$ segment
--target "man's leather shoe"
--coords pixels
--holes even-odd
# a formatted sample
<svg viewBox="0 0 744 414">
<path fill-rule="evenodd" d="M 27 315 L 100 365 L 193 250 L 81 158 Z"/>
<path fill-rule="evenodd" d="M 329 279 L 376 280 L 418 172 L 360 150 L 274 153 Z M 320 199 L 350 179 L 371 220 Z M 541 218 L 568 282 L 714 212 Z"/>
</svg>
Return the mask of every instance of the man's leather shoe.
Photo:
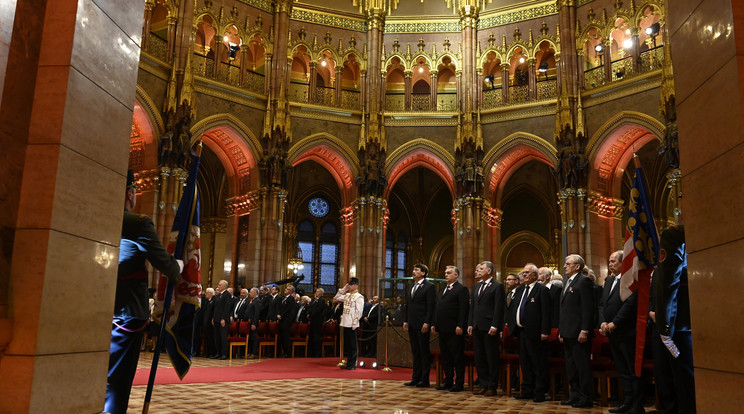
<svg viewBox="0 0 744 414">
<path fill-rule="evenodd" d="M 513 397 L 518 400 L 522 400 L 533 399 L 534 397 L 533 395 L 525 394 L 515 394 Z"/>
<path fill-rule="evenodd" d="M 447 390 L 451 388 L 453 386 L 450 384 L 443 383 L 438 386 L 435 387 L 436 390 L 441 390 L 439 391 L 446 390 Z"/>
<path fill-rule="evenodd" d="M 405 387 L 406 386 L 412 387 L 417 385 L 419 383 L 416 381 L 412 381 L 404 383 Z"/>
<path fill-rule="evenodd" d="M 218 358 L 221 360 L 226 360 L 229 358 L 226 356 L 222 356 Z"/>
<path fill-rule="evenodd" d="M 350 370 L 355 370 L 356 368 L 356 366 L 347 366 L 343 369 Z"/>
<path fill-rule="evenodd" d="M 566 406 L 570 405 L 572 406 L 579 401 L 578 398 L 573 398 L 561 402 L 560 404 Z"/>
<path fill-rule="evenodd" d="M 449 392 L 462 392 L 464 389 L 463 385 L 455 385 L 449 389 Z"/>
<path fill-rule="evenodd" d="M 483 388 L 480 388 L 473 390 L 473 394 L 476 395 L 481 395 L 485 394 L 486 391 L 487 393 L 487 389 Z"/>
<path fill-rule="evenodd" d="M 427 382 L 421 382 L 415 385 L 417 386 L 415 387 L 420 388 L 429 388 L 430 386 L 431 385 Z"/>
<path fill-rule="evenodd" d="M 631 405 L 629 404 L 624 403 L 619 406 L 615 408 L 609 409 L 610 414 L 611 413 L 625 413 L 631 410 Z"/>
<path fill-rule="evenodd" d="M 587 399 L 588 400 L 580 400 L 573 404 L 572 407 L 577 408 L 591 408 L 593 407 L 593 403 L 592 401 Z"/>
<path fill-rule="evenodd" d="M 537 396 L 533 398 L 533 402 L 539 403 L 541 402 L 545 402 L 545 400 L 546 400 L 544 395 L 540 396 Z"/>
<path fill-rule="evenodd" d="M 497 395 L 497 391 L 492 389 L 488 389 L 483 395 L 486 397 L 496 396 Z"/>
</svg>

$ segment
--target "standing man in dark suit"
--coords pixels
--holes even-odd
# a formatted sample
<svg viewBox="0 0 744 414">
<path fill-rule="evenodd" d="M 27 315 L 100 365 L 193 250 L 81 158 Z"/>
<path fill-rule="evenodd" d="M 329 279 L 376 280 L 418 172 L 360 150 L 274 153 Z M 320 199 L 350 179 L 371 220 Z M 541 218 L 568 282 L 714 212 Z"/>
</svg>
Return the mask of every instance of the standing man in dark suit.
<svg viewBox="0 0 744 414">
<path fill-rule="evenodd" d="M 273 284 L 270 288 L 270 294 L 268 295 L 267 302 L 268 309 L 267 314 L 267 321 L 277 321 L 277 308 L 279 304 L 283 299 L 279 294 L 279 287 Z"/>
<path fill-rule="evenodd" d="M 582 273 L 585 263 L 581 256 L 573 254 L 566 257 L 564 268 L 567 280 L 561 298 L 559 329 L 559 339 L 564 345 L 566 365 L 566 371 L 570 387 L 569 399 L 560 403 L 564 405 L 570 405 L 576 408 L 591 408 L 593 404 L 592 370 L 591 363 L 591 337 L 597 310 L 593 292 L 593 281 Z"/>
<path fill-rule="evenodd" d="M 200 310 L 203 336 L 204 342 L 204 351 L 203 356 L 209 358 L 213 357 L 216 353 L 214 338 L 214 328 L 212 324 L 214 307 L 214 300 L 215 289 L 210 287 L 205 290 L 205 296 Z"/>
<path fill-rule="evenodd" d="M 276 312 L 275 319 L 279 321 L 278 328 L 278 341 L 281 346 L 282 352 L 278 354 L 280 358 L 288 358 L 291 354 L 291 342 L 290 338 L 291 334 L 291 327 L 297 314 L 296 301 L 294 294 L 294 286 L 288 284 L 285 289 L 285 296 L 281 299 L 279 301 L 276 307 Z"/>
<path fill-rule="evenodd" d="M 548 288 L 537 282 L 538 276 L 538 269 L 533 263 L 527 263 L 523 270 L 524 285 L 520 286 L 512 303 L 516 310 L 515 315 L 515 324 L 511 334 L 519 337 L 519 357 L 522 373 L 521 394 L 515 395 L 515 399 L 531 399 L 535 402 L 544 402 L 548 387 L 547 356 L 547 341 L 550 333 L 551 313 L 552 305 Z"/>
<path fill-rule="evenodd" d="M 510 332 L 512 332 L 516 322 L 516 310 L 519 304 L 514 299 L 520 284 L 519 276 L 511 273 L 505 277 L 506 296 L 505 299 L 506 306 L 505 313 L 505 325 L 509 327 Z"/>
<path fill-rule="evenodd" d="M 214 329 L 214 337 L 215 349 L 216 355 L 212 358 L 224 360 L 228 359 L 229 348 L 228 339 L 228 335 L 232 296 L 227 290 L 228 281 L 222 279 L 218 284 L 217 291 L 215 297 L 212 322 Z"/>
<path fill-rule="evenodd" d="M 632 293 L 624 302 L 620 297 L 620 285 L 623 251 L 619 250 L 610 255 L 608 263 L 608 269 L 610 276 L 606 278 L 599 305 L 599 311 L 600 333 L 609 337 L 613 359 L 622 382 L 624 398 L 620 406 L 610 409 L 610 413 L 622 413 L 631 412 L 635 414 L 644 412 L 642 394 L 639 380 L 634 373 L 637 303 L 637 291 Z"/>
<path fill-rule="evenodd" d="M 374 295 L 370 301 L 370 306 L 364 310 L 364 314 L 362 324 L 363 328 L 362 347 L 362 355 L 368 357 L 376 357 L 377 347 L 377 338 L 376 334 L 378 325 L 380 311 L 379 300 L 379 296 Z"/>
<path fill-rule="evenodd" d="M 432 331 L 439 334 L 440 358 L 444 374 L 444 379 L 441 385 L 435 388 L 439 390 L 448 390 L 453 393 L 463 391 L 465 366 L 464 348 L 465 334 L 467 327 L 467 319 L 469 308 L 468 298 L 469 294 L 468 289 L 458 281 L 461 270 L 454 266 L 447 266 L 445 272 L 445 278 L 447 285 L 439 295 L 433 324 Z"/>
<path fill-rule="evenodd" d="M 436 298 L 435 286 L 425 278 L 429 271 L 427 266 L 423 264 L 415 264 L 412 273 L 414 281 L 412 287 L 406 289 L 406 309 L 403 316 L 403 329 L 409 333 L 409 337 L 413 359 L 413 373 L 411 381 L 405 383 L 406 386 L 414 386 L 427 389 L 430 385 L 429 378 L 431 366 L 430 355 L 430 327 L 433 320 Z"/>
<path fill-rule="evenodd" d="M 502 328 L 504 323 L 505 295 L 503 284 L 493 278 L 495 270 L 492 261 L 483 261 L 476 268 L 477 277 L 482 280 L 474 286 L 471 295 L 471 299 L 468 328 L 468 334 L 473 336 L 474 357 L 481 388 L 473 393 L 488 396 L 495 396 L 497 392 L 500 359 L 499 350 L 500 343 L 499 332 Z"/>
<path fill-rule="evenodd" d="M 165 250 L 155 229 L 153 222 L 149 217 L 131 212 L 135 208 L 137 188 L 133 172 L 129 169 L 126 183 L 123 222 L 120 246 L 119 261 L 113 317 L 105 407 L 104 411 L 111 413 L 126 413 L 131 389 L 137 366 L 144 329 L 150 317 L 148 290 L 149 274 L 146 265 L 146 261 L 161 272 L 172 282 L 177 282 L 183 268 L 183 262 L 175 258 Z"/>
<path fill-rule="evenodd" d="M 267 286 L 261 285 L 259 289 L 259 297 L 258 295 L 259 304 L 257 305 L 261 310 L 257 310 L 258 314 L 258 321 L 263 322 L 268 320 L 268 311 L 270 300 L 273 298 L 269 294 L 269 290 Z"/>
<path fill-rule="evenodd" d="M 321 287 L 315 290 L 315 295 L 308 307 L 308 317 L 310 325 L 308 348 L 308 355 L 311 357 L 322 357 L 322 327 L 325 317 L 327 306 L 325 299 L 323 297 L 324 291 Z"/>
<path fill-rule="evenodd" d="M 250 321 L 251 326 L 248 335 L 249 335 L 247 355 L 248 359 L 253 359 L 257 353 L 258 349 L 257 333 L 258 319 L 258 315 L 260 311 L 260 306 L 261 302 L 258 297 L 259 292 L 258 288 L 252 287 L 249 292 L 249 297 L 247 300 L 247 304 L 243 306 L 244 310 L 240 316 L 243 321 Z"/>
</svg>

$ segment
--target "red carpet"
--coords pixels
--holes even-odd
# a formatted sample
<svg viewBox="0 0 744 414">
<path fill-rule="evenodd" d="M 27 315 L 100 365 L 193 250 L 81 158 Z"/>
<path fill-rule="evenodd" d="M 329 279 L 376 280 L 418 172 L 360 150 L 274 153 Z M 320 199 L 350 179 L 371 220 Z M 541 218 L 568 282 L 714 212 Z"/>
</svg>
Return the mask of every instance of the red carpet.
<svg viewBox="0 0 744 414">
<path fill-rule="evenodd" d="M 246 381 L 271 380 L 310 378 L 340 378 L 408 381 L 411 377 L 411 369 L 407 368 L 391 367 L 392 371 L 388 372 L 371 369 L 342 370 L 337 367 L 338 358 L 298 358 L 294 359 L 271 359 L 243 366 L 225 367 L 193 367 L 181 382 L 172 368 L 159 368 L 156 375 L 155 384 L 202 383 Z M 133 385 L 147 385 L 149 369 L 137 369 Z M 368 358 L 361 358 L 367 364 L 371 364 L 375 360 Z M 432 370 L 432 382 L 435 382 L 435 374 Z"/>
</svg>

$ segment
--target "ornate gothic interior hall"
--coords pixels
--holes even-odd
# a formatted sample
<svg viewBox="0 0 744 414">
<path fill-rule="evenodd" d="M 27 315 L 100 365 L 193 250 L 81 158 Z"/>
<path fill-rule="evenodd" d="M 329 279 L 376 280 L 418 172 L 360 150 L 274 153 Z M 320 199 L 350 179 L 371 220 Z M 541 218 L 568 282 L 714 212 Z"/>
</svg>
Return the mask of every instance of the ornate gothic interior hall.
<svg viewBox="0 0 744 414">
<path fill-rule="evenodd" d="M 405 286 L 402 282 L 385 284 L 383 279 L 409 277 L 413 264 L 426 263 L 433 278 L 442 278 L 447 265 L 459 266 L 465 286 L 473 287 L 475 267 L 485 259 L 494 263 L 498 281 L 530 262 L 561 272 L 566 254 L 580 254 L 602 282 L 608 273 L 607 257 L 623 247 L 636 153 L 644 170 L 654 220 L 659 231 L 678 223 L 686 227 L 698 413 L 736 412 L 744 403 L 744 359 L 737 345 L 744 342 L 744 330 L 730 320 L 744 313 L 744 303 L 733 293 L 744 281 L 744 229 L 737 214 L 744 209 L 744 171 L 737 166 L 744 157 L 744 59 L 744 5 L 730 0 L 149 0 L 114 2 L 101 0 L 6 0 L 0 9 L 0 249 L 0 412 L 100 412 L 103 408 L 127 169 L 133 169 L 137 183 L 137 212 L 152 217 L 160 236 L 167 241 L 186 178 L 191 151 L 198 141 L 204 143 L 197 187 L 201 198 L 201 274 L 204 289 L 226 279 L 229 285 L 251 287 L 296 276 L 303 292 L 323 288 L 329 299 L 352 277 L 360 278 L 360 292 L 392 300 Z M 160 274 L 150 271 L 153 286 Z"/>
</svg>

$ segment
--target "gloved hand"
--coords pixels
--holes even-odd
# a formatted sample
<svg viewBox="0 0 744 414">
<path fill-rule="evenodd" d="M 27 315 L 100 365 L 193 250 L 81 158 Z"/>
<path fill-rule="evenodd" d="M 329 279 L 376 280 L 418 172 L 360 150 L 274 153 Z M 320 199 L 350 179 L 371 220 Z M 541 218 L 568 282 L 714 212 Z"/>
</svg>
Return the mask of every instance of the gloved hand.
<svg viewBox="0 0 744 414">
<path fill-rule="evenodd" d="M 176 259 L 177 262 L 179 266 L 179 273 L 181 273 L 182 272 L 184 268 L 184 264 L 183 260 L 179 259 Z"/>
</svg>

